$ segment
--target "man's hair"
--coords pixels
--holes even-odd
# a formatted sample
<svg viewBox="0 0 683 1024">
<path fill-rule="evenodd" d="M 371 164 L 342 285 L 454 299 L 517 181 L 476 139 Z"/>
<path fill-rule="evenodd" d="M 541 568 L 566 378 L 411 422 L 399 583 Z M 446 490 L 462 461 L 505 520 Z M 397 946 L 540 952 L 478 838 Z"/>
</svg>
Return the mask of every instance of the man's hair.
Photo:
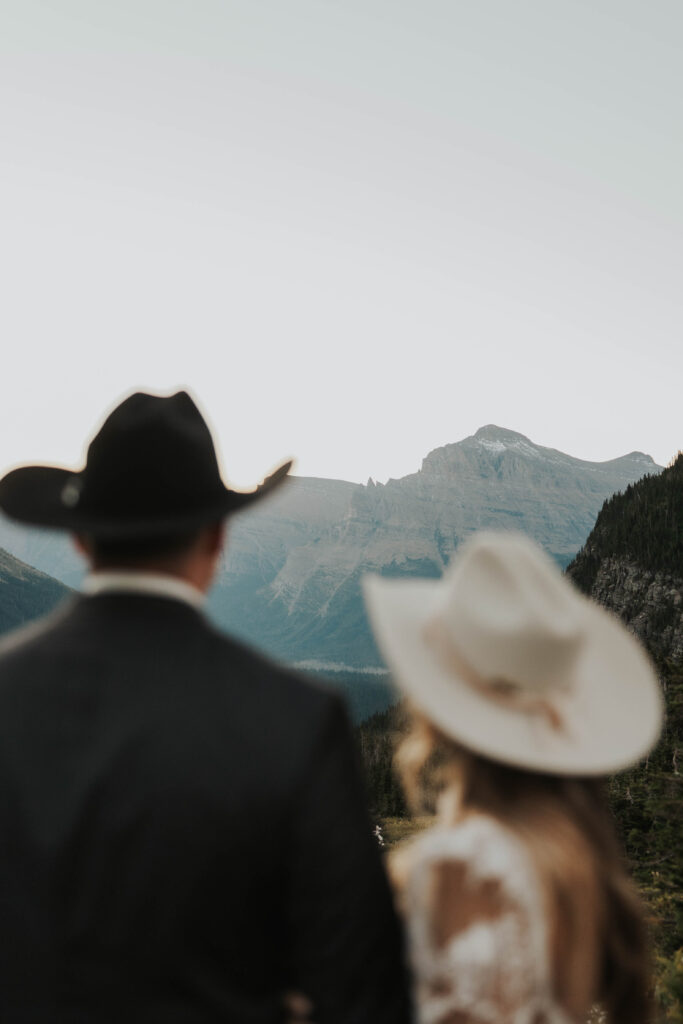
<svg viewBox="0 0 683 1024">
<path fill-rule="evenodd" d="M 93 563 L 98 569 L 124 567 L 134 568 L 157 562 L 163 562 L 180 558 L 190 550 L 198 539 L 201 529 L 171 534 L 158 534 L 145 537 L 134 537 L 122 539 L 114 539 L 88 538 Z"/>
</svg>

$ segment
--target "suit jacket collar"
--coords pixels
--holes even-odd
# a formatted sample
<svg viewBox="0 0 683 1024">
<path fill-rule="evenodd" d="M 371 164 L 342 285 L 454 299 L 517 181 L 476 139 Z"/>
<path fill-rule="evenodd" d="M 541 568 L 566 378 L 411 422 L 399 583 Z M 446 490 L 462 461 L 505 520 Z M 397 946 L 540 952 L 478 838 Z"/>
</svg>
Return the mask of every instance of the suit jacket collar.
<svg viewBox="0 0 683 1024">
<path fill-rule="evenodd" d="M 131 570 L 123 571 L 103 571 L 90 573 L 83 582 L 82 591 L 87 597 L 107 593 L 132 593 L 144 595 L 165 597 L 183 602 L 198 610 L 205 604 L 205 594 L 187 582 L 174 576 Z"/>
</svg>

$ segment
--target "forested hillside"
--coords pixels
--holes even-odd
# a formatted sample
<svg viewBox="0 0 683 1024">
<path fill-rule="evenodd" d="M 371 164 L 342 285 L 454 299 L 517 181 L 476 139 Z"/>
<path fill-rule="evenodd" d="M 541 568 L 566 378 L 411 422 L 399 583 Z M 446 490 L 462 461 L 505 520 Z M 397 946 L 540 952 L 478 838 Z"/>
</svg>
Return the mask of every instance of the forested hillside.
<svg viewBox="0 0 683 1024">
<path fill-rule="evenodd" d="M 586 543 L 568 569 L 568 573 L 585 593 L 590 593 L 603 558 L 623 558 L 636 563 L 651 572 L 659 572 L 683 578 L 683 452 L 672 463 L 658 475 L 648 475 L 605 501 Z"/>
<path fill-rule="evenodd" d="M 653 912 L 660 1007 L 665 1020 L 683 1021 L 683 746 L 683 453 L 658 476 L 647 476 L 605 502 L 587 542 L 566 571 L 582 591 L 615 612 L 643 640 L 656 665 L 663 686 L 666 703 L 666 722 L 660 744 L 645 763 L 610 780 L 611 800 L 625 849 L 635 874 Z"/>
</svg>

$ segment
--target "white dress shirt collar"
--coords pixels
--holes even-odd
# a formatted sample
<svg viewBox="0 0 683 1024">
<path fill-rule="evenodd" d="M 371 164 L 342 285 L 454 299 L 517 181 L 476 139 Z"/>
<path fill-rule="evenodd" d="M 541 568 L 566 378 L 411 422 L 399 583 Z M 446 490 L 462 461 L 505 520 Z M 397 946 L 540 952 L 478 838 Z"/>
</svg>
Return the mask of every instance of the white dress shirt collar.
<svg viewBox="0 0 683 1024">
<path fill-rule="evenodd" d="M 85 579 L 81 588 L 84 595 L 92 596 L 104 593 L 125 592 L 164 597 L 182 601 L 195 608 L 199 608 L 205 603 L 205 594 L 188 582 L 173 576 L 155 573 L 130 570 L 123 571 L 100 571 L 90 573 Z"/>
</svg>

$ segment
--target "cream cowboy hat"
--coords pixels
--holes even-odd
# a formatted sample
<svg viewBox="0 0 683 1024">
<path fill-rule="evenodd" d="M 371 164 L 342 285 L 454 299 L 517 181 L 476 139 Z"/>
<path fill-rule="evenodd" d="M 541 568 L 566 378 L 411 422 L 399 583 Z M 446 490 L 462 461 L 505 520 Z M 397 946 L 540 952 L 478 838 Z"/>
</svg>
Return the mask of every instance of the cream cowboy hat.
<svg viewBox="0 0 683 1024">
<path fill-rule="evenodd" d="M 663 718 L 662 698 L 656 674 L 642 646 L 615 617 L 579 593 L 543 551 L 523 535 L 512 533 L 481 533 L 464 544 L 441 580 L 398 580 L 369 575 L 364 580 L 365 598 L 376 639 L 398 686 L 433 723 L 464 746 L 491 759 L 540 772 L 573 775 L 608 774 L 642 759 L 658 740 Z"/>
</svg>

